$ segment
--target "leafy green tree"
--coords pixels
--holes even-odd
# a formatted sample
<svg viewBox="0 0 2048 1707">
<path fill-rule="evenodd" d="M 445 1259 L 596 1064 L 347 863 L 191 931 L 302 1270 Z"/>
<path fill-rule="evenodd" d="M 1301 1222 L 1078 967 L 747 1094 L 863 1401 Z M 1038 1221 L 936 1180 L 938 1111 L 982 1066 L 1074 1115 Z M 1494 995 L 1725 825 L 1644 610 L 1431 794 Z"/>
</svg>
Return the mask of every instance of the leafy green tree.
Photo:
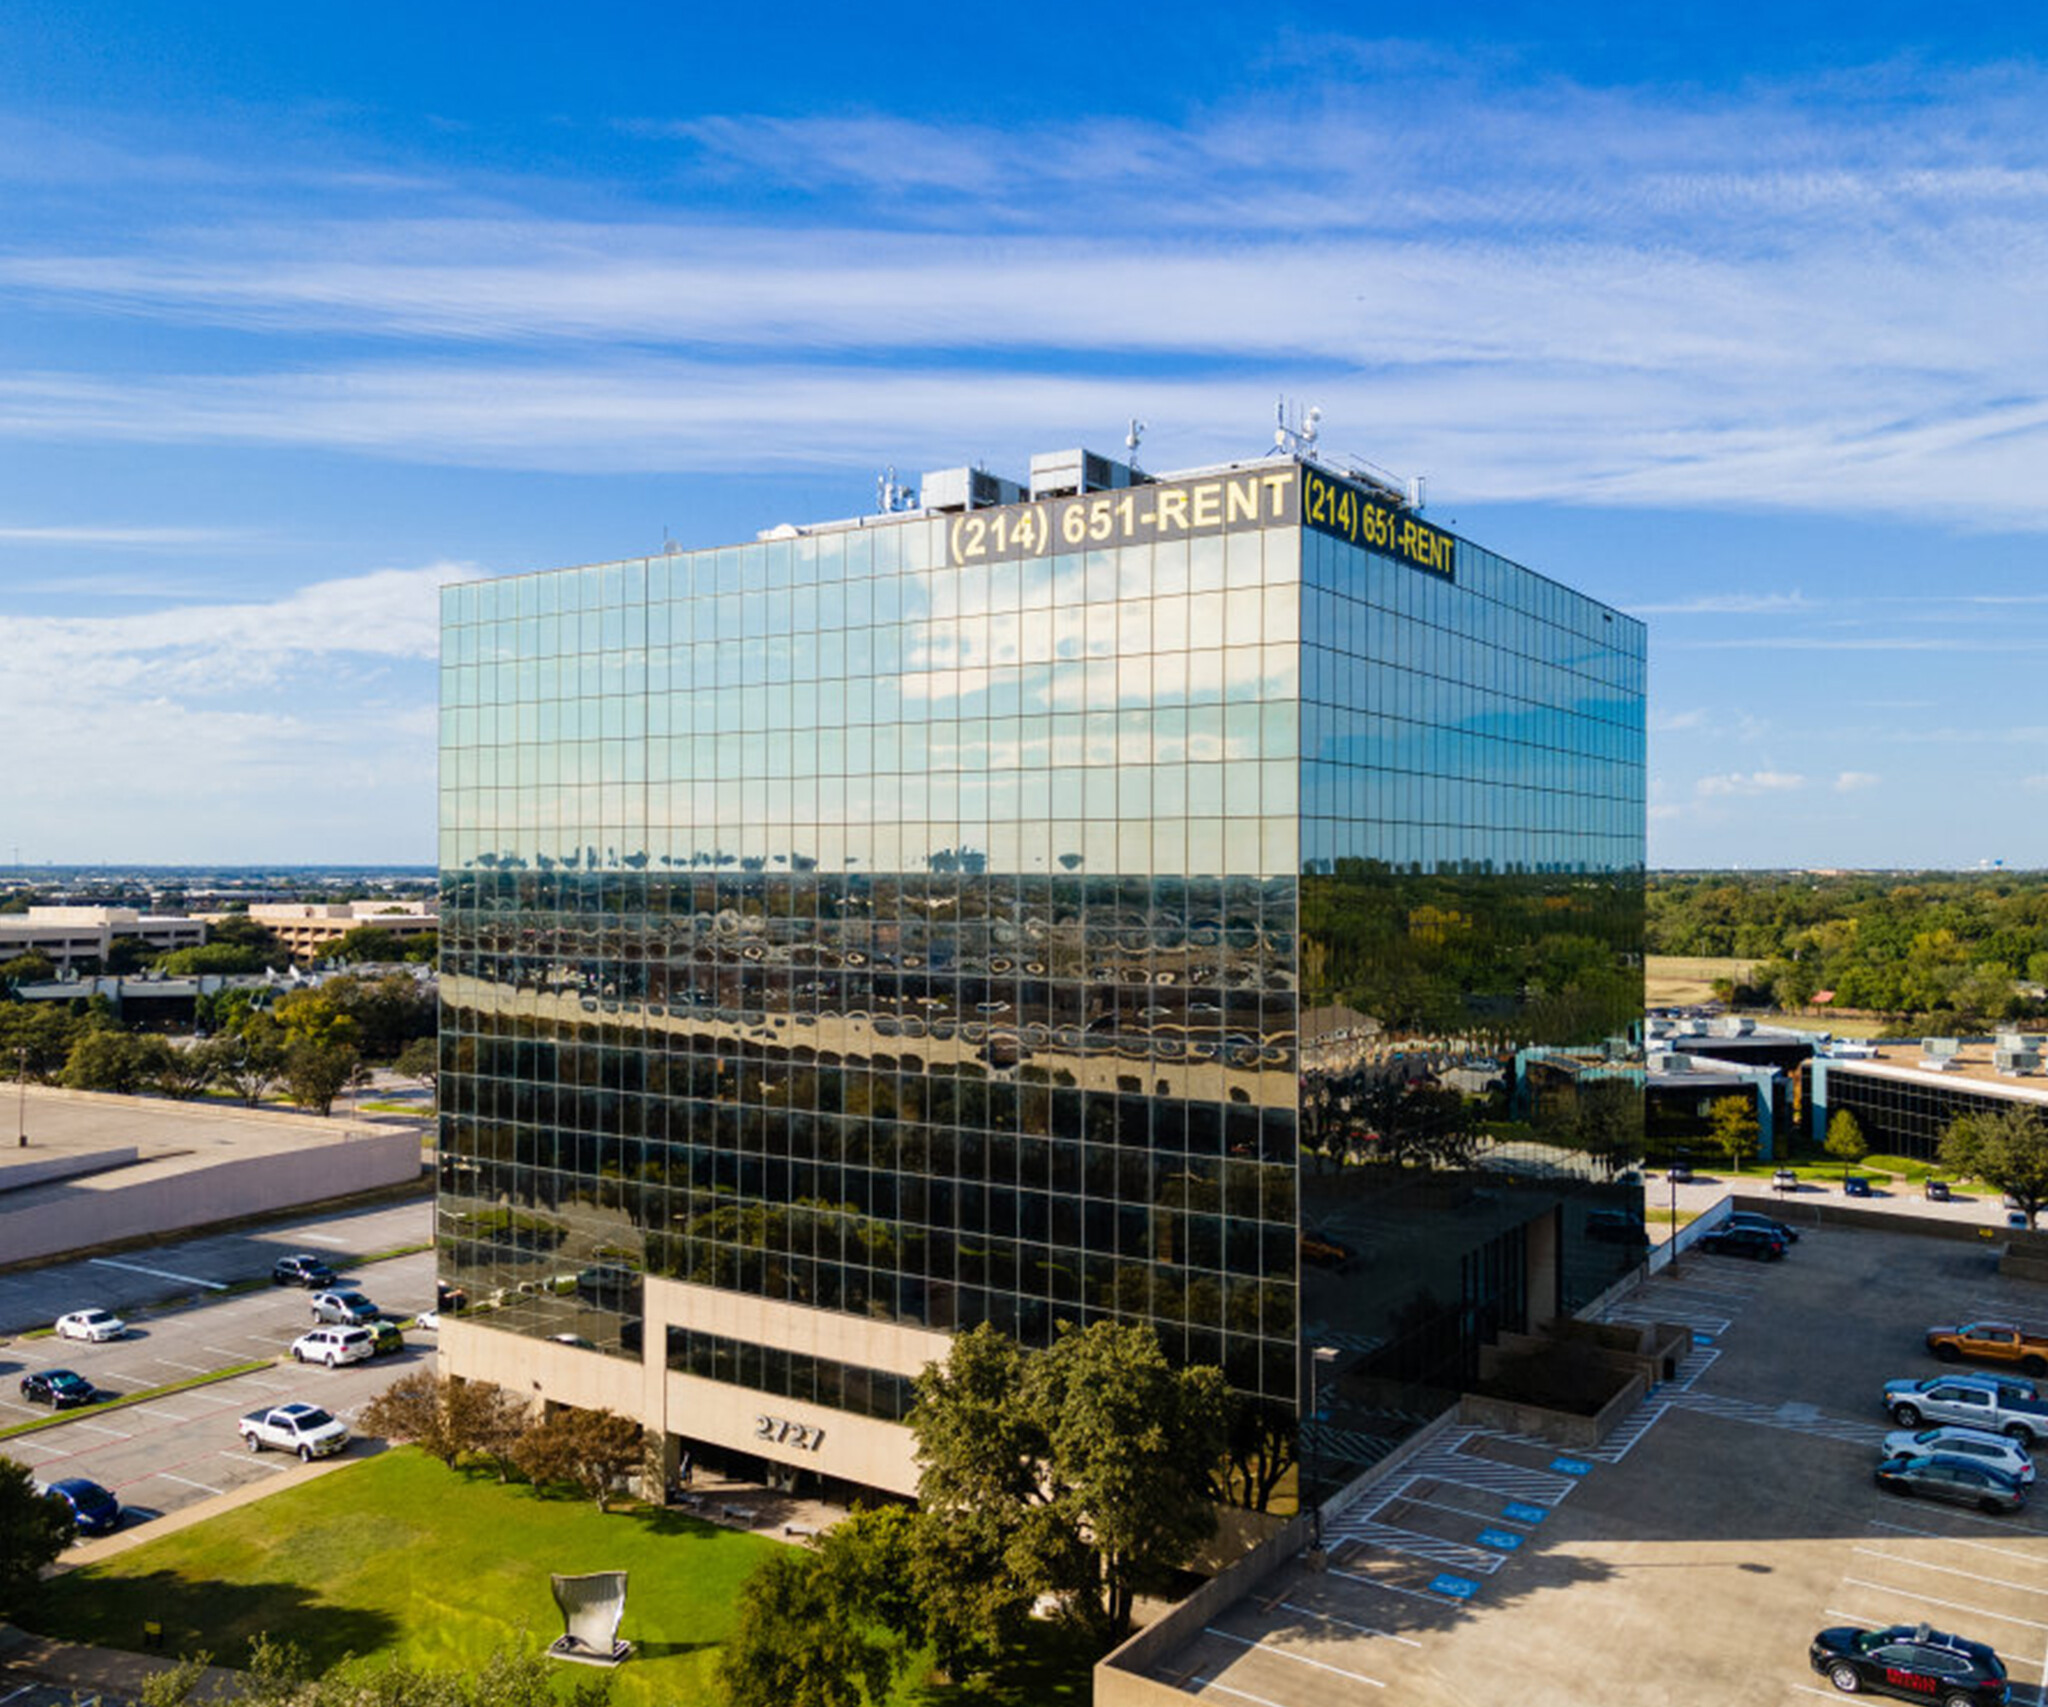
<svg viewBox="0 0 2048 1707">
<path fill-rule="evenodd" d="M 156 957 L 153 963 L 155 969 L 173 977 L 257 973 L 272 963 L 259 948 L 221 942 L 209 942 L 202 945 L 168 951 Z"/>
<path fill-rule="evenodd" d="M 276 1027 L 266 1015 L 254 1014 L 245 1020 L 239 1033 L 221 1033 L 198 1047 L 213 1068 L 214 1080 L 248 1106 L 255 1107 L 277 1085 L 285 1070 L 285 1047 Z"/>
<path fill-rule="evenodd" d="M 11 987 L 21 984 L 47 982 L 56 976 L 56 966 L 47 956 L 35 951 L 29 951 L 0 962 L 0 986 Z"/>
<path fill-rule="evenodd" d="M 29 1468 L 10 1458 L 0 1457 L 0 1619 L 16 1614 L 33 1589 L 43 1568 L 55 1560 L 72 1538 L 73 1526 L 68 1512 L 57 1502 L 38 1494 Z"/>
<path fill-rule="evenodd" d="M 1740 1169 L 1757 1150 L 1760 1142 L 1760 1129 L 1752 1098 L 1740 1096 L 1717 1098 L 1710 1106 L 1710 1138 L 1726 1157 L 1731 1169 Z"/>
<path fill-rule="evenodd" d="M 109 975 L 127 976 L 142 971 L 153 956 L 148 944 L 140 938 L 125 936 L 115 936 L 110 940 L 108 951 L 103 960 L 102 970 Z"/>
<path fill-rule="evenodd" d="M 353 1049 L 361 1043 L 361 1025 L 351 1011 L 353 992 L 350 980 L 334 979 L 316 987 L 295 989 L 277 997 L 270 1005 L 269 1016 L 280 1029 L 287 1044 L 309 1043 L 320 1046 L 345 1045 Z"/>
<path fill-rule="evenodd" d="M 887 1687 L 886 1653 L 864 1637 L 830 1591 L 823 1560 L 815 1553 L 788 1550 L 771 1555 L 741 1586 L 736 1623 L 720 1654 L 716 1672 L 729 1707 L 866 1707 L 885 1698 Z M 862 1679 L 870 1673 L 878 1656 L 884 1662 L 878 1688 L 863 1689 Z"/>
<path fill-rule="evenodd" d="M 73 1042 L 85 1027 L 84 1019 L 53 1003 L 0 1004 L 0 1062 L 10 1076 L 24 1068 L 33 1081 L 48 1083 L 60 1075 L 66 1066 Z"/>
<path fill-rule="evenodd" d="M 481 1664 L 439 1673 L 400 1659 L 369 1669 L 350 1665 L 316 1676 L 300 1650 L 260 1638 L 253 1642 L 250 1664 L 239 1680 L 234 1699 L 244 1707 L 605 1707 L 611 1694 L 609 1676 L 567 1678 L 544 1655 L 530 1650 L 496 1650 Z M 143 1686 L 141 1707 L 185 1707 L 198 1701 L 208 1655 L 200 1654 L 169 1668 Z"/>
<path fill-rule="evenodd" d="M 569 1483 L 594 1500 L 600 1512 L 606 1510 L 612 1489 L 619 1480 L 641 1468 L 643 1447 L 640 1425 L 611 1411 L 563 1407 L 523 1434 L 512 1456 L 516 1467 L 537 1487 Z"/>
<path fill-rule="evenodd" d="M 1102 1320 L 1081 1331 L 1065 1325 L 1052 1348 L 1029 1356 L 987 1324 L 955 1340 L 947 1362 L 925 1370 L 910 1421 L 919 1448 L 921 1505 L 958 1537 L 958 1550 L 977 1576 L 961 1587 L 970 1597 L 995 1597 L 982 1616 L 996 1619 L 1041 1591 L 1061 1596 L 1073 1617 L 1107 1641 L 1127 1630 L 1135 1595 L 1184 1565 L 1216 1523 L 1207 1483 L 1225 1443 L 1225 1388 L 1219 1370 L 1173 1370 L 1149 1328 Z"/>
<path fill-rule="evenodd" d="M 2048 1204 L 2048 1124 L 2030 1107 L 2015 1105 L 1992 1112 L 1962 1115 L 1953 1120 L 1940 1140 L 1939 1159 L 1945 1167 L 1979 1180 L 2009 1196 L 2025 1215 L 2030 1230 L 2042 1208 Z"/>
<path fill-rule="evenodd" d="M 342 964 L 387 963 L 398 961 L 403 955 L 404 939 L 390 931 L 370 924 L 356 926 L 338 938 L 322 952 L 321 958 Z"/>
<path fill-rule="evenodd" d="M 353 1082 L 362 1065 L 355 1047 L 345 1042 L 324 1043 L 301 1039 L 288 1044 L 283 1052 L 282 1080 L 287 1098 L 296 1105 L 312 1109 L 324 1117 L 330 1115 L 333 1100 Z"/>
<path fill-rule="evenodd" d="M 1269 1399 L 1233 1392 L 1228 1403 L 1225 1453 L 1212 1475 L 1211 1495 L 1219 1502 L 1265 1512 L 1277 1488 L 1298 1461 L 1299 1428 L 1292 1408 Z"/>
<path fill-rule="evenodd" d="M 432 965 L 439 958 L 438 931 L 419 932 L 404 940 L 403 958 L 407 963 Z"/>
<path fill-rule="evenodd" d="M 152 1064 L 149 1087 L 158 1093 L 175 1100 L 189 1100 L 200 1096 L 213 1082 L 215 1068 L 202 1043 L 182 1047 L 163 1039 L 164 1045 Z"/>
<path fill-rule="evenodd" d="M 1843 1161 L 1845 1179 L 1850 1168 L 1861 1161 L 1869 1152 L 1869 1146 L 1853 1113 L 1845 1108 L 1830 1116 L 1823 1145 L 1825 1152 Z"/>
<path fill-rule="evenodd" d="M 422 1037 L 407 1043 L 393 1062 L 393 1071 L 401 1076 L 415 1080 L 431 1092 L 435 1089 L 439 1066 L 439 1047 L 437 1039 Z"/>
<path fill-rule="evenodd" d="M 63 1085 L 72 1089 L 133 1095 L 151 1080 L 168 1047 L 161 1038 L 142 1037 L 111 1029 L 86 1030 L 73 1042 L 62 1077 Z"/>
</svg>

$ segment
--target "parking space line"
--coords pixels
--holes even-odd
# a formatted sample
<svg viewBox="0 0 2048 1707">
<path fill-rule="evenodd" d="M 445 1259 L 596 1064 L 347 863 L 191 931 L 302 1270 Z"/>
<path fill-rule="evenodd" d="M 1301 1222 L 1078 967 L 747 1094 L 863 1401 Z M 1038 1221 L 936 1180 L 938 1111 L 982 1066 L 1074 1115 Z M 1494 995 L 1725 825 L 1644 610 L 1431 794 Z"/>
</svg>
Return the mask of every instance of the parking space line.
<svg viewBox="0 0 2048 1707">
<path fill-rule="evenodd" d="M 1962 1603 L 1945 1600 L 1911 1589 L 1845 1576 L 1842 1581 L 1851 1586 L 1860 1586 L 1957 1611 L 2048 1631 L 2048 1622 L 1996 1612 Z"/>
<path fill-rule="evenodd" d="M 70 1425 L 76 1428 L 97 1433 L 124 1440 L 132 1438 L 130 1433 L 88 1420 L 77 1419 Z"/>
<path fill-rule="evenodd" d="M 173 1280 L 185 1284 L 197 1285 L 216 1291 L 227 1291 L 227 1284 L 202 1278 L 107 1258 L 86 1259 L 93 1264 L 140 1273 L 157 1278 Z"/>
<path fill-rule="evenodd" d="M 290 1468 L 289 1464 L 269 1461 L 264 1455 L 250 1453 L 245 1449 L 239 1452 L 222 1449 L 217 1454 L 253 1468 L 281 1474 Z"/>
<path fill-rule="evenodd" d="M 211 1373 L 209 1366 L 190 1364 L 167 1358 L 160 1358 L 156 1361 L 169 1367 L 183 1370 L 189 1373 Z"/>
<path fill-rule="evenodd" d="M 1214 1689 L 1220 1693 L 1253 1703 L 1258 1707 L 1280 1707 L 1280 1705 L 1266 1698 L 1224 1684 L 1217 1680 L 1203 1677 L 1198 1674 L 1190 1674 L 1189 1680 L 1196 1684 L 1199 1689 Z"/>
<path fill-rule="evenodd" d="M 223 1491 L 214 1486 L 168 1472 L 159 1471 L 152 1473 L 161 1478 L 197 1488 L 208 1494 L 217 1495 Z"/>
<path fill-rule="evenodd" d="M 1852 1548 L 1853 1552 L 1885 1561 L 1965 1578 L 2030 1594 L 2048 1594 L 2048 1584 L 2031 1585 L 1988 1576 L 1954 1567 L 1935 1564 L 1930 1561 L 1895 1555 L 1859 1545 Z"/>
<path fill-rule="evenodd" d="M 1315 1618 L 1372 1636 L 1395 1641 L 1418 1649 L 1422 1645 L 1416 1640 L 1370 1626 L 1365 1625 L 1313 1608 L 1290 1601 L 1283 1600 L 1275 1603 L 1284 1609 Z"/>
<path fill-rule="evenodd" d="M 1236 1635 L 1212 1625 L 1203 1627 L 1206 1634 L 1326 1672 L 1380 1688 L 1387 1687 L 1381 1680 L 1274 1646 L 1266 1642 Z"/>
</svg>

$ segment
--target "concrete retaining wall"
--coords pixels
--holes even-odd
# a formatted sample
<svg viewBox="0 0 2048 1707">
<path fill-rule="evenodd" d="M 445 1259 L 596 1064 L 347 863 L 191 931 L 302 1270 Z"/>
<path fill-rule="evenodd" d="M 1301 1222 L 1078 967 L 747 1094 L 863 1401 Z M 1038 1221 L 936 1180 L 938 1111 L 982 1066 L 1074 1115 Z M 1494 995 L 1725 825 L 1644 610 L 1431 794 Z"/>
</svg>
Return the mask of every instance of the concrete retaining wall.
<svg viewBox="0 0 2048 1707">
<path fill-rule="evenodd" d="M 421 1169 L 421 1141 L 417 1131 L 405 1129 L 314 1140 L 298 1147 L 238 1158 L 122 1186 L 84 1187 L 51 1195 L 46 1185 L 34 1203 L 10 1210 L 0 1198 L 0 1250 L 9 1264 L 31 1262 L 128 1239 L 163 1236 L 234 1218 L 272 1213 L 331 1198 L 416 1181 Z"/>
<path fill-rule="evenodd" d="M 1497 1397 L 1468 1393 L 1461 1397 L 1457 1414 L 1467 1424 L 1505 1432 L 1527 1434 L 1565 1446 L 1588 1449 L 1598 1445 L 1635 1407 L 1649 1390 L 1642 1375 L 1631 1376 L 1614 1396 L 1593 1416 L 1581 1416 Z"/>
<path fill-rule="evenodd" d="M 102 1151 L 45 1157 L 27 1161 L 7 1160 L 7 1152 L 0 1152 L 0 1194 L 56 1180 L 81 1177 L 135 1164 L 139 1152 L 131 1146 Z"/>
</svg>

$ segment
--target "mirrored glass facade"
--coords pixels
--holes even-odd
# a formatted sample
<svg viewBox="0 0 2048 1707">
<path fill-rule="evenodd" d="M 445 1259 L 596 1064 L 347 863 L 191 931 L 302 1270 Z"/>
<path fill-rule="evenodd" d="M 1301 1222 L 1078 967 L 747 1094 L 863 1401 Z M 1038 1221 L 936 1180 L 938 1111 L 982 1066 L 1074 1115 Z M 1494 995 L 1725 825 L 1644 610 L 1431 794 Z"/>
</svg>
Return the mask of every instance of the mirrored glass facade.
<svg viewBox="0 0 2048 1707">
<path fill-rule="evenodd" d="M 1640 625 L 1460 540 L 1393 513 L 1308 465 L 1285 460 L 1125 492 L 961 514 L 891 516 L 733 547 L 450 587 L 443 605 L 441 1267 L 494 1327 L 740 1383 L 762 1361 L 712 1327 L 643 1331 L 647 1290 L 671 1280 L 811 1311 L 937 1331 L 991 1321 L 1030 1344 L 1101 1313 L 1151 1322 L 1174 1357 L 1215 1364 L 1282 1435 L 1296 1426 L 1313 1346 L 1328 1348 L 1322 1476 L 1370 1460 L 1454 1393 L 1487 1333 L 1572 1306 L 1609 1285 L 1636 1253 L 1582 1237 L 1587 1216 L 1628 1196 L 1567 1142 L 1504 1119 L 1507 1067 L 1519 1047 L 1628 1038 L 1642 1016 L 1643 637 Z M 885 1415 L 904 1373 L 772 1356 L 760 1390 Z"/>
</svg>

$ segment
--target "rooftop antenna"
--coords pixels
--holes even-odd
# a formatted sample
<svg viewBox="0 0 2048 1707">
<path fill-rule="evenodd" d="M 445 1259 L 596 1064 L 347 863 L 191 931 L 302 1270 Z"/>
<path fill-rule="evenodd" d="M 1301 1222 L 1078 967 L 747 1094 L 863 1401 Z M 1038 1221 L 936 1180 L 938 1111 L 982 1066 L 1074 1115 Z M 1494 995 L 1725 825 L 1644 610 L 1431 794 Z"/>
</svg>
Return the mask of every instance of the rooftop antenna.
<svg viewBox="0 0 2048 1707">
<path fill-rule="evenodd" d="M 889 465 L 877 479 L 877 513 L 887 514 L 914 508 L 916 503 L 914 490 L 897 483 L 895 466 Z"/>
<path fill-rule="evenodd" d="M 1128 455 L 1128 464 L 1135 472 L 1138 468 L 1137 454 L 1143 433 L 1148 430 L 1148 424 L 1133 417 L 1130 420 L 1125 442 Z"/>
<path fill-rule="evenodd" d="M 681 550 L 680 544 L 673 536 L 669 528 L 665 525 L 663 531 L 663 556 L 668 557 L 673 557 L 680 554 Z"/>
<path fill-rule="evenodd" d="M 1303 412 L 1283 395 L 1276 402 L 1275 447 L 1285 453 L 1305 457 L 1313 454 L 1319 435 L 1322 412 L 1319 406 L 1311 405 Z"/>
</svg>

